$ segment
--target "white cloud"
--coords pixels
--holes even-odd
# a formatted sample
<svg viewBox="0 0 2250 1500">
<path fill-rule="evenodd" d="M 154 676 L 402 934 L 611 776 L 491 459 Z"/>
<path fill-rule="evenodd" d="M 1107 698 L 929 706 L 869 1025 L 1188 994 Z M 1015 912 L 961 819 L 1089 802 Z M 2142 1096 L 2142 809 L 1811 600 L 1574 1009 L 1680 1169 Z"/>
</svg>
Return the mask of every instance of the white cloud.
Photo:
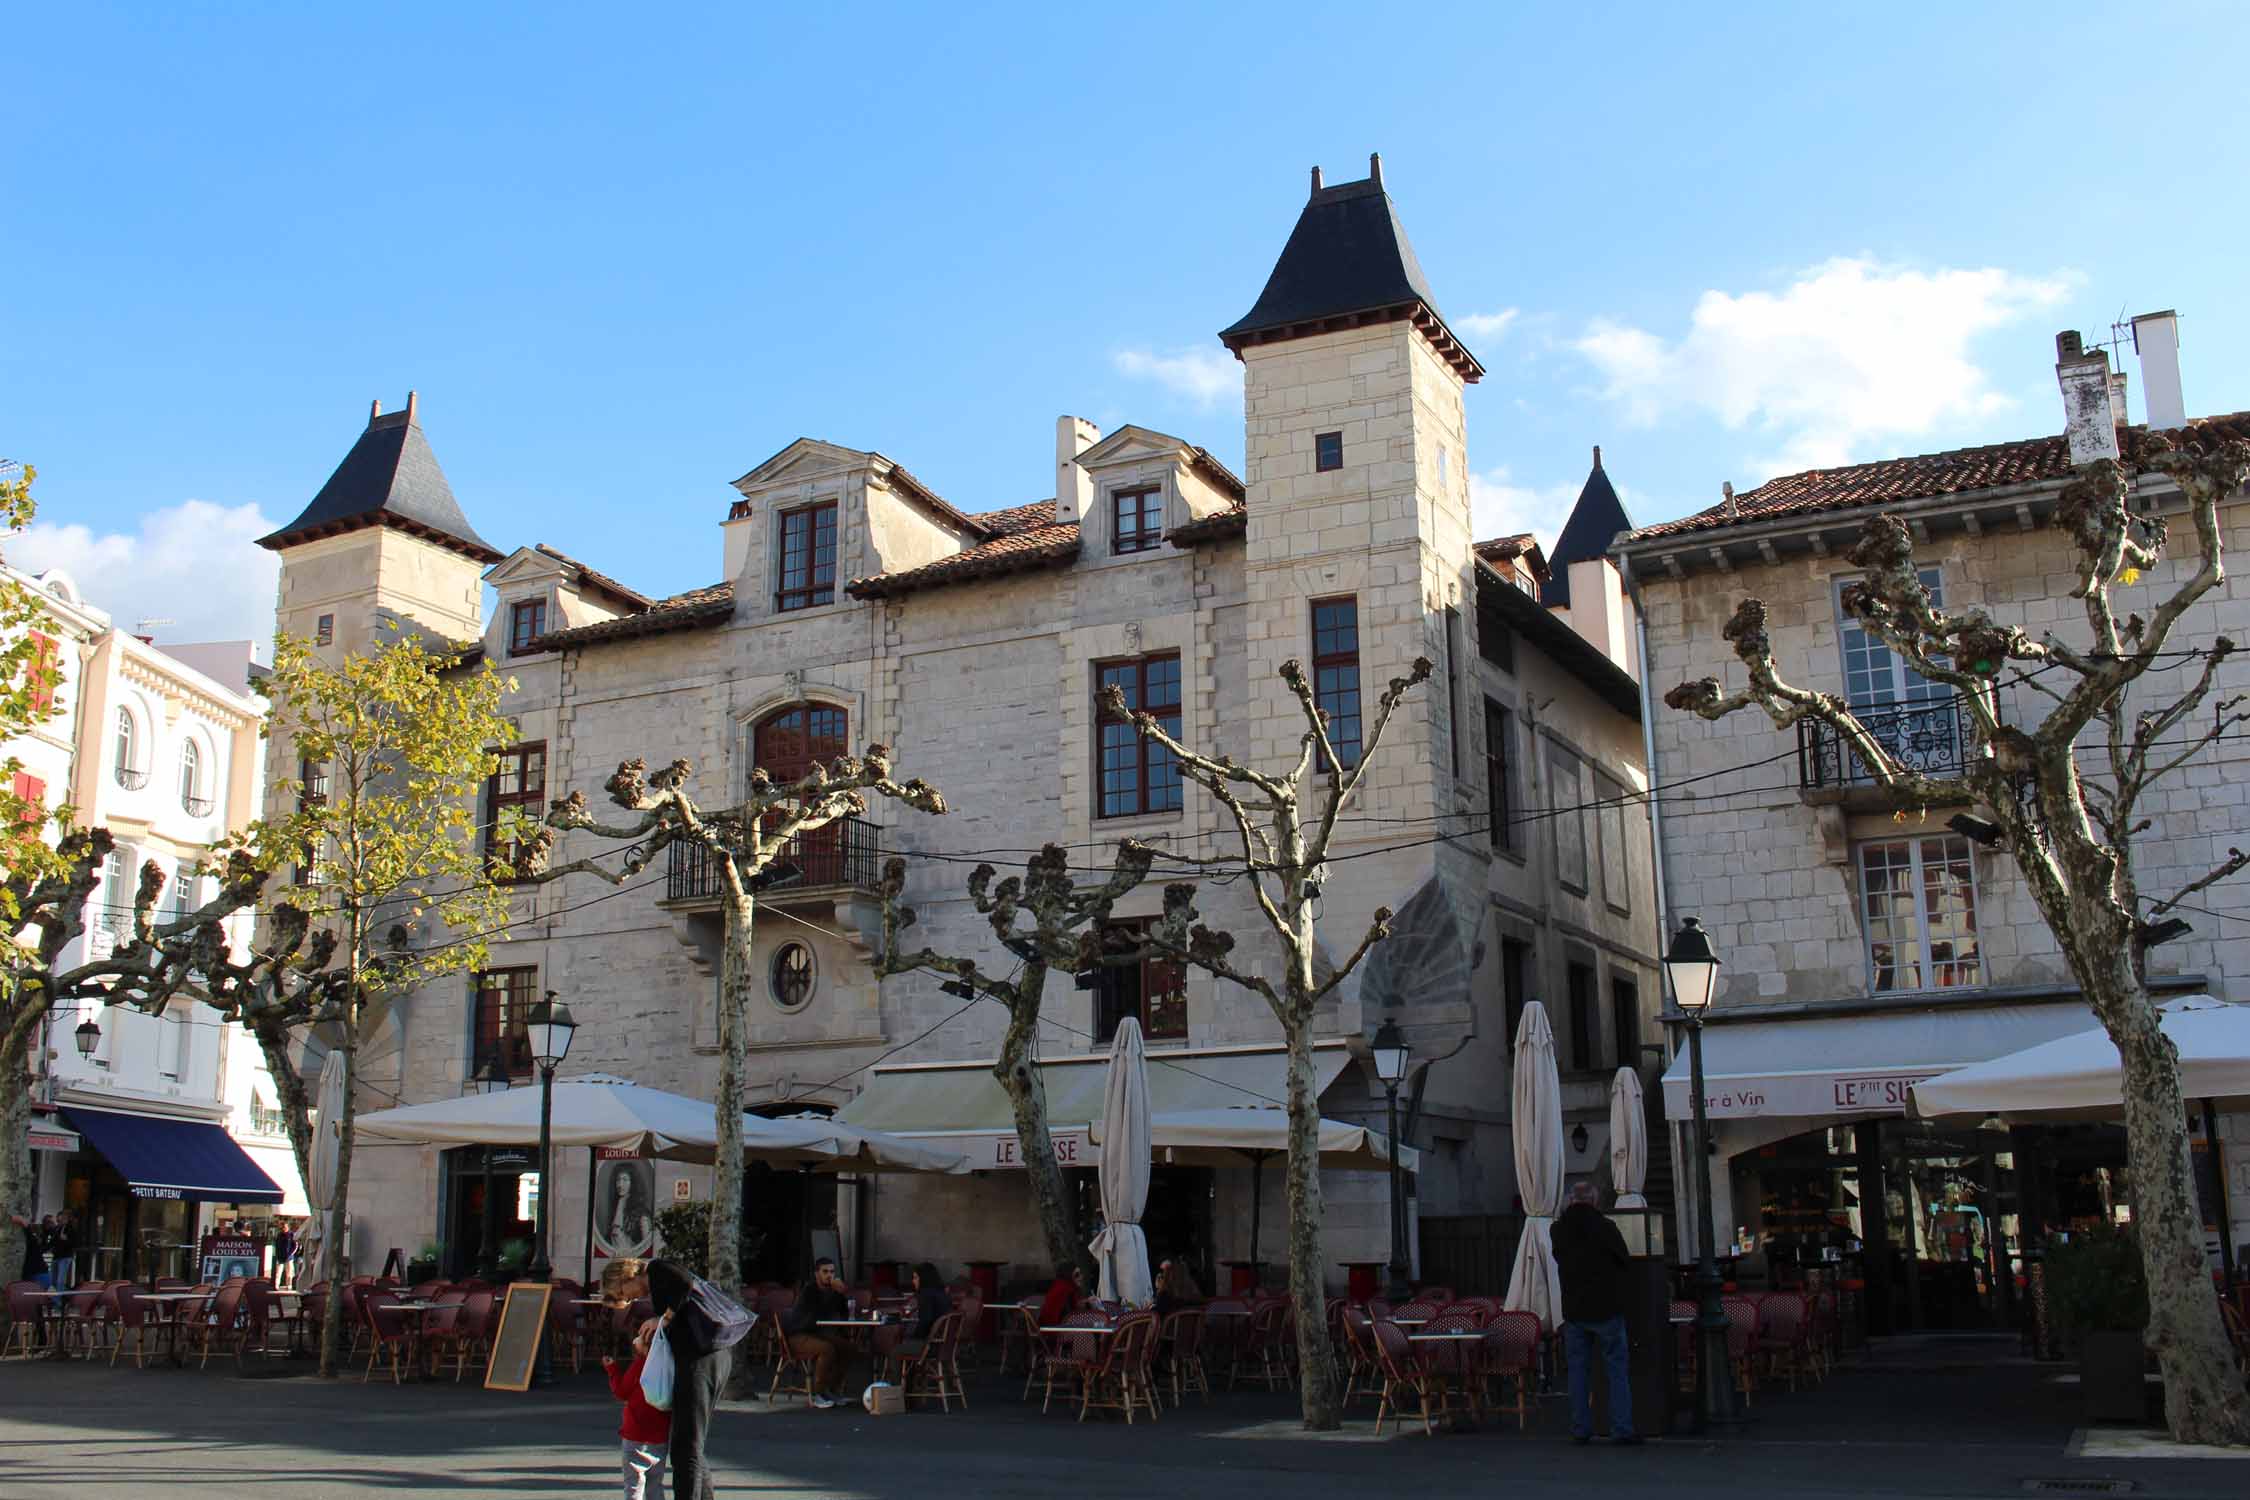
<svg viewBox="0 0 2250 1500">
<path fill-rule="evenodd" d="M 1771 473 L 1830 466 L 1876 456 L 1907 441 L 1970 428 L 2017 404 L 1994 386 L 1971 352 L 1980 337 L 2061 300 L 2073 280 L 2068 275 L 2033 277 L 1995 268 L 1915 270 L 1860 258 L 1840 258 L 1809 268 L 1779 291 L 1705 292 L 1696 303 L 1687 333 L 1676 341 L 1606 319 L 1595 319 L 1573 346 L 1602 373 L 1605 396 L 1623 406 L 1629 419 L 1646 425 L 1683 412 L 1702 412 L 1732 430 L 1754 430 L 1772 447 L 1753 461 Z"/>
<path fill-rule="evenodd" d="M 1222 349 L 1196 348 L 1165 354 L 1143 349 L 1127 349 L 1114 354 L 1115 369 L 1126 376 L 1154 381 L 1175 395 L 1203 409 L 1215 408 L 1230 399 L 1239 402 L 1243 388 L 1241 366 L 1232 354 Z"/>
<path fill-rule="evenodd" d="M 33 574 L 58 566 L 69 574 L 90 602 L 110 613 L 117 627 L 129 630 L 141 619 L 170 619 L 173 623 L 149 631 L 165 642 L 251 639 L 262 660 L 273 635 L 278 557 L 252 543 L 275 525 L 255 504 L 227 507 L 193 499 L 142 515 L 136 532 L 95 532 L 83 524 L 40 521 L 6 541 L 8 563 Z"/>
<path fill-rule="evenodd" d="M 1465 336 L 1481 339 L 1490 344 L 1498 344 L 1520 317 L 1521 310 L 1516 307 L 1507 307 L 1494 313 L 1469 315 L 1458 320 L 1460 330 Z"/>
<path fill-rule="evenodd" d="M 1578 495 L 1584 481 L 1559 483 L 1546 486 L 1527 486 L 1516 483 L 1509 469 L 1504 466 L 1470 475 L 1470 497 L 1474 540 L 1482 541 L 1528 532 L 1537 534 L 1543 548 L 1551 551 L 1559 531 Z"/>
</svg>

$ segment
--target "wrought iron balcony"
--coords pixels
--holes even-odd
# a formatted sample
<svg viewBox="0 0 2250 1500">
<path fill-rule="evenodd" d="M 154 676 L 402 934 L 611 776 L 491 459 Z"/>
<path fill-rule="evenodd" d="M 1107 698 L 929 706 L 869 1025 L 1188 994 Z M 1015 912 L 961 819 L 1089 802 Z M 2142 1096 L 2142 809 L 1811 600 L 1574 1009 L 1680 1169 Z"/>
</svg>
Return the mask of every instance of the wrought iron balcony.
<svg viewBox="0 0 2250 1500">
<path fill-rule="evenodd" d="M 1943 779 L 1961 777 L 1972 749 L 1971 725 L 1960 699 L 1951 696 L 1940 700 L 1854 710 L 1872 737 L 1906 770 L 1928 777 Z M 1801 787 L 1807 790 L 1867 787 L 1877 780 L 1850 746 L 1825 722 L 1808 718 L 1797 723 Z"/>
<path fill-rule="evenodd" d="M 149 773 L 120 765 L 115 768 L 115 779 L 120 786 L 127 790 L 139 790 L 146 787 Z"/>
<path fill-rule="evenodd" d="M 882 828 L 857 818 L 844 818 L 786 843 L 782 854 L 767 871 L 757 895 L 766 900 L 785 899 L 801 893 L 846 890 L 873 893 L 879 889 Z M 669 845 L 666 898 L 668 902 L 718 901 L 725 889 L 716 863 L 707 849 L 686 842 Z"/>
<path fill-rule="evenodd" d="M 207 816 L 214 810 L 215 802 L 212 798 L 183 793 L 182 800 L 183 809 L 191 815 L 199 817 Z"/>
</svg>

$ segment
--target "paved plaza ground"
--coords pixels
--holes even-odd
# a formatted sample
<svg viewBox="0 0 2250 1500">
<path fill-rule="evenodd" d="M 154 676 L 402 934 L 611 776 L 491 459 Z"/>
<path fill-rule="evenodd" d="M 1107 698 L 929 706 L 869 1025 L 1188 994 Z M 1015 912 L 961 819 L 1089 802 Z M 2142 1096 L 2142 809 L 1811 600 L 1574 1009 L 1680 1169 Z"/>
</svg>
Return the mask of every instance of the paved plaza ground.
<svg viewBox="0 0 2250 1500">
<path fill-rule="evenodd" d="M 1648 1497 L 2024 1496 L 2035 1483 L 2124 1479 L 2142 1496 L 2237 1497 L 2250 1492 L 2250 1461 L 2093 1458 L 2074 1418 L 2075 1393 L 2056 1366 L 2019 1361 L 2005 1341 L 1895 1340 L 1839 1369 L 1819 1390 L 1759 1392 L 1748 1437 L 1724 1445 L 1680 1437 L 1629 1450 L 1569 1445 L 1560 1400 L 1544 1401 L 1534 1428 L 1372 1438 L 1371 1402 L 1341 1435 L 1312 1439 L 1296 1431 L 1289 1396 L 1227 1391 L 1152 1424 L 1042 1416 L 989 1374 L 973 1382 L 971 1410 L 887 1418 L 750 1403 L 719 1415 L 713 1443 L 724 1494 L 922 1500 L 932 1497 L 1219 1497 L 1240 1500 L 1598 1491 Z M 471 1384 L 320 1383 L 289 1362 L 202 1371 L 14 1361 L 0 1366 L 0 1500 L 115 1500 L 156 1495 L 251 1494 L 306 1500 L 373 1495 L 554 1497 L 616 1494 L 615 1406 L 592 1371 L 526 1396 L 483 1391 Z"/>
</svg>

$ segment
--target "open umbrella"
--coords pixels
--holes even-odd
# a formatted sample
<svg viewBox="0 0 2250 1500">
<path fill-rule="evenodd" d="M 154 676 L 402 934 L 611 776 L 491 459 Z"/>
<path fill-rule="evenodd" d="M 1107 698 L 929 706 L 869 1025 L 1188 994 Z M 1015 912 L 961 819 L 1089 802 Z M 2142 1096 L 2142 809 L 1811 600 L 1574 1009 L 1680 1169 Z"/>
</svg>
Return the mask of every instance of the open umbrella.
<svg viewBox="0 0 2250 1500">
<path fill-rule="evenodd" d="M 1101 1298 L 1138 1306 L 1154 1301 L 1145 1237 L 1140 1227 L 1150 1179 L 1150 1111 L 1143 1042 L 1138 1021 L 1128 1016 L 1118 1024 L 1109 1061 L 1103 1122 L 1105 1141 L 1098 1171 L 1105 1225 L 1088 1247 L 1099 1262 Z"/>
<path fill-rule="evenodd" d="M 1644 1208 L 1648 1206 L 1642 1191 L 1645 1184 L 1647 1159 L 1646 1116 L 1642 1086 L 1636 1070 L 1620 1066 L 1613 1078 L 1610 1103 L 1610 1149 L 1613 1184 L 1617 1194 L 1615 1205 L 1619 1208 Z"/>
<path fill-rule="evenodd" d="M 305 1186 L 309 1211 L 300 1239 L 304 1262 L 316 1278 L 329 1275 L 321 1256 L 330 1236 L 332 1212 L 336 1206 L 345 1095 L 345 1052 L 335 1048 L 326 1055 L 316 1087 L 313 1104 L 315 1124 L 309 1157 L 309 1172 Z"/>
<path fill-rule="evenodd" d="M 1914 1085 L 1916 1108 L 1926 1116 L 1956 1114 L 2047 1115 L 2113 1115 L 2122 1109 L 2122 1065 L 2118 1050 L 2106 1031 L 2097 1027 L 1942 1074 Z M 2181 1092 L 2187 1100 L 2230 1101 L 2250 1095 L 2250 1006 L 2230 1005 L 2208 995 L 2193 995 L 2162 1005 L 2160 1027 L 2178 1051 Z"/>
<path fill-rule="evenodd" d="M 1560 1087 L 1550 1026 L 1543 1004 L 1534 1000 L 1525 1005 L 1514 1046 L 1512 1088 L 1512 1133 L 1519 1192 L 1526 1216 L 1504 1305 L 1507 1309 L 1533 1311 L 1548 1330 L 1559 1326 L 1561 1311 L 1560 1278 L 1550 1239 L 1551 1224 L 1561 1210 L 1564 1172 Z"/>
</svg>

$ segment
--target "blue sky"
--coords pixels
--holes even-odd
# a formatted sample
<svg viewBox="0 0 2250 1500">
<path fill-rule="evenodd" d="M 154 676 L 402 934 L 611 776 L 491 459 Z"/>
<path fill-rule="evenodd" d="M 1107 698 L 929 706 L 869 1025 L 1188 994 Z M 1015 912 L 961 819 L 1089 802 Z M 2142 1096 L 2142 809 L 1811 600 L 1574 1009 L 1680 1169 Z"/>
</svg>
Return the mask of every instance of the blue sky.
<svg viewBox="0 0 2250 1500">
<path fill-rule="evenodd" d="M 1688 512 L 1778 471 L 2056 431 L 2052 332 L 2177 306 L 2190 413 L 2250 408 L 2250 315 L 2239 294 L 2250 213 L 2240 188 L 2239 72 L 2250 12 L 2216 6 L 1732 7 L 1148 7 L 1083 13 L 1046 7 L 496 8 L 50 5 L 14 15 L 0 123 L 11 232 L 0 240 L 0 454 L 39 465 L 43 529 L 6 544 L 11 562 L 64 562 L 119 617 L 169 616 L 173 639 L 270 629 L 270 562 L 246 540 L 301 507 L 354 440 L 370 401 L 420 390 L 423 424 L 474 524 L 503 548 L 542 539 L 654 593 L 713 581 L 729 481 L 800 434 L 884 450 L 968 510 L 1045 497 L 1056 414 L 1157 426 L 1240 461 L 1239 369 L 1212 336 L 1252 303 L 1321 163 L 1332 181 L 1362 175 L 1374 149 L 1446 316 L 1491 371 L 1469 400 L 1481 529 L 1555 528 L 1598 442 L 1637 522 Z"/>
</svg>

